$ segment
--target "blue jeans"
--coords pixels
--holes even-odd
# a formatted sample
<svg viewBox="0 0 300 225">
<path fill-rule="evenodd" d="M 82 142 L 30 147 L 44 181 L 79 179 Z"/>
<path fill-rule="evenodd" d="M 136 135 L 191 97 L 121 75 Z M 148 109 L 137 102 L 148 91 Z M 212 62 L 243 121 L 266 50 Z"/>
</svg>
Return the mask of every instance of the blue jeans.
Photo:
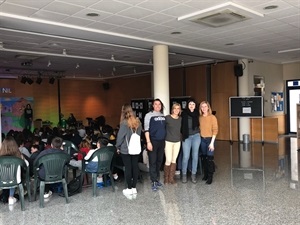
<svg viewBox="0 0 300 225">
<path fill-rule="evenodd" d="M 208 147 L 210 143 L 212 138 L 210 137 L 205 138 L 201 137 L 201 148 L 200 146 L 202 154 L 202 155 L 213 156 L 214 156 L 214 151 L 209 151 Z"/>
<path fill-rule="evenodd" d="M 92 161 L 91 160 L 88 164 L 87 163 L 85 168 L 86 172 L 92 173 L 96 173 L 98 170 L 98 162 Z"/>
<path fill-rule="evenodd" d="M 191 148 L 192 150 L 192 174 L 196 174 L 197 170 L 199 154 L 199 147 L 201 143 L 201 138 L 199 133 L 196 134 L 192 135 L 191 135 L 186 139 L 182 142 L 183 157 L 182 162 L 182 174 L 186 174 L 187 172 L 188 163 L 190 156 Z"/>
</svg>

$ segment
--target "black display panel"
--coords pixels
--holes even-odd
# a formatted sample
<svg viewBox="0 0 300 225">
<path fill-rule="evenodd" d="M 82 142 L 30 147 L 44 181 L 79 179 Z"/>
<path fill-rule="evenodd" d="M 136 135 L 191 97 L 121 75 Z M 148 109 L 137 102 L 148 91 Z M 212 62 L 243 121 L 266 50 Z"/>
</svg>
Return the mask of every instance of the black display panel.
<svg viewBox="0 0 300 225">
<path fill-rule="evenodd" d="M 153 99 L 149 99 L 151 98 L 147 99 L 132 99 L 131 102 L 131 106 L 136 115 L 140 120 L 143 126 L 144 122 L 144 118 L 147 113 L 151 110 L 152 102 L 153 104 Z"/>
<path fill-rule="evenodd" d="M 247 96 L 243 97 L 230 97 L 229 100 L 229 108 L 230 112 L 229 113 L 230 117 L 263 117 L 263 97 L 259 96 Z"/>
<path fill-rule="evenodd" d="M 183 110 L 187 108 L 187 104 L 188 100 L 192 97 L 190 96 L 182 96 L 178 97 L 171 97 L 170 100 L 170 115 L 171 113 L 173 104 L 175 103 L 179 103 L 181 105 L 181 109 Z"/>
</svg>

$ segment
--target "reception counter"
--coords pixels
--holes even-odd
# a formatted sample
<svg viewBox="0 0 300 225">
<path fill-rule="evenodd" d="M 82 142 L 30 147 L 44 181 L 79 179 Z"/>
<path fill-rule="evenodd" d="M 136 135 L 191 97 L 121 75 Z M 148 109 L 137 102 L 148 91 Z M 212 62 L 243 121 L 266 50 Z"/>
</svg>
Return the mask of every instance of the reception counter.
<svg viewBox="0 0 300 225">
<path fill-rule="evenodd" d="M 257 142 L 261 142 L 262 140 L 262 119 L 263 121 L 263 127 L 264 137 L 263 137 L 265 142 L 271 142 L 278 143 L 278 136 L 282 134 L 285 134 L 285 115 L 279 115 L 281 116 L 267 117 L 254 119 L 254 118 L 250 119 L 251 127 L 251 141 Z"/>
</svg>

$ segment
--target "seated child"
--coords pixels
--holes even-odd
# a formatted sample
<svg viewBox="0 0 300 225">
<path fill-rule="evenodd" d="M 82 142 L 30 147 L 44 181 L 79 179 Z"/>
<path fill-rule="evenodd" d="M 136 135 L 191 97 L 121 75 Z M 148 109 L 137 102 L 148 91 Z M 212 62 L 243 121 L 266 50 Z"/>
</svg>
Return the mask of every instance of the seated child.
<svg viewBox="0 0 300 225">
<path fill-rule="evenodd" d="M 97 142 L 97 148 L 95 149 L 91 149 L 84 158 L 86 160 L 87 160 L 91 157 L 94 152 L 108 145 L 108 139 L 103 137 L 100 137 Z M 97 172 L 98 166 L 98 159 L 96 156 L 92 161 L 88 162 L 86 166 L 86 171 L 89 172 Z"/>
<path fill-rule="evenodd" d="M 86 156 L 90 150 L 90 143 L 86 140 L 82 140 L 79 146 L 79 153 L 75 153 L 73 156 L 74 158 L 70 160 L 69 166 L 70 165 L 76 167 L 78 167 L 79 170 L 82 170 L 82 160 L 85 154 Z"/>
</svg>

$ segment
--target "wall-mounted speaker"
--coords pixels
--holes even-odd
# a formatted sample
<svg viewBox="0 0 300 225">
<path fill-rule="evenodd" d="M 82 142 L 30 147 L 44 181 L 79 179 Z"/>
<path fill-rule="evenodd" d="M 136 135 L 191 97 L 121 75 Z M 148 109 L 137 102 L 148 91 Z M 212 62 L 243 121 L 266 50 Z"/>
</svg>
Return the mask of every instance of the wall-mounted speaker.
<svg viewBox="0 0 300 225">
<path fill-rule="evenodd" d="M 238 76 L 243 76 L 243 65 L 241 64 L 237 64 L 235 65 L 234 66 L 234 72 L 235 76 L 240 77 Z"/>
<path fill-rule="evenodd" d="M 110 84 L 108 82 L 104 82 L 102 85 L 104 90 L 109 90 L 110 88 Z"/>
</svg>

